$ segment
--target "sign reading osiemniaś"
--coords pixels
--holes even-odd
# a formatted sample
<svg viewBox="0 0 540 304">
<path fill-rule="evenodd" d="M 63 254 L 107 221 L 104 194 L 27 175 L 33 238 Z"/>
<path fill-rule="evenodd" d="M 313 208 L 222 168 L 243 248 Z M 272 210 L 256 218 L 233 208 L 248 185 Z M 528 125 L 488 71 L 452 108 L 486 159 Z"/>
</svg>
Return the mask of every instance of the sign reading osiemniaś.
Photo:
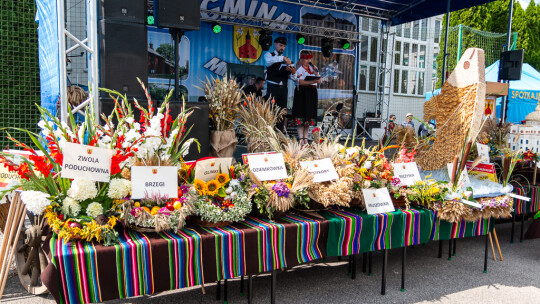
<svg viewBox="0 0 540 304">
<path fill-rule="evenodd" d="M 317 160 L 311 161 L 301 161 L 300 164 L 301 167 L 304 168 L 314 175 L 313 183 L 317 183 L 324 182 L 328 181 L 337 180 L 339 177 L 332 162 L 328 157 L 324 159 Z"/>
<path fill-rule="evenodd" d="M 249 155 L 247 156 L 250 170 L 256 177 L 258 180 L 263 181 L 285 179 L 288 177 L 282 153 L 277 153 L 275 154 L 269 154 Z"/>
<path fill-rule="evenodd" d="M 177 167 L 173 166 L 133 166 L 131 169 L 132 193 L 132 199 L 143 199 L 146 195 L 151 196 L 158 195 L 162 197 L 167 195 L 167 198 L 178 198 L 178 180 Z"/>
<path fill-rule="evenodd" d="M 396 211 L 393 204 L 389 193 L 387 188 L 382 188 L 380 189 L 362 189 L 364 199 L 366 206 L 367 213 L 371 215 L 380 213 L 391 212 Z"/>
<path fill-rule="evenodd" d="M 64 154 L 61 176 L 63 178 L 84 178 L 95 181 L 104 182 L 109 182 L 110 178 L 111 162 L 113 151 L 108 149 L 72 143 L 67 143 L 63 150 Z"/>
</svg>

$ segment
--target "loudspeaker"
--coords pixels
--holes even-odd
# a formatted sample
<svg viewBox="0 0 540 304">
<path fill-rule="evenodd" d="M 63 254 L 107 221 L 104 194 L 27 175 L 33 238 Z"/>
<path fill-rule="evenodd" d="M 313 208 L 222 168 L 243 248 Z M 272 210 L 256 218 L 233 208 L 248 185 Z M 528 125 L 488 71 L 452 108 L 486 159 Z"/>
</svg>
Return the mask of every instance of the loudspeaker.
<svg viewBox="0 0 540 304">
<path fill-rule="evenodd" d="M 195 138 L 200 144 L 200 152 L 199 152 L 195 143 L 191 144 L 188 154 L 184 158 L 185 161 L 197 160 L 197 159 L 208 156 L 210 147 L 209 138 L 210 134 L 209 125 L 209 112 L 208 103 L 194 102 L 186 102 L 186 109 L 193 109 L 193 113 L 188 118 L 185 126 L 186 132 L 190 130 L 186 138 Z M 113 100 L 108 97 L 100 97 L 100 112 L 108 116 L 113 112 L 115 104 Z M 170 101 L 170 115 L 175 118 L 180 112 L 182 106 L 182 102 L 178 102 Z M 134 112 L 136 121 L 140 121 L 140 111 L 135 108 L 132 98 L 128 100 Z M 147 104 L 145 99 L 137 99 L 139 103 L 142 107 L 147 108 Z M 112 121 L 115 125 L 119 122 L 116 121 Z M 159 108 L 156 103 L 154 107 Z M 105 122 L 101 121 L 102 125 Z"/>
<path fill-rule="evenodd" d="M 143 83 L 148 84 L 147 32 L 145 25 L 141 24 L 121 22 L 106 19 L 100 21 L 100 77 L 101 81 L 100 86 L 106 88 L 116 90 L 129 96 L 144 96 L 144 91 L 136 78 L 138 77 Z M 108 93 L 102 93 L 102 96 L 108 96 Z"/>
<path fill-rule="evenodd" d="M 144 24 L 146 17 L 146 0 L 99 0 L 99 19 L 113 19 L 118 21 L 131 22 L 135 23 Z"/>
<path fill-rule="evenodd" d="M 524 55 L 524 51 L 522 48 L 521 50 L 507 51 L 502 53 L 500 58 L 498 80 L 520 80 L 521 78 L 522 67 Z"/>
<path fill-rule="evenodd" d="M 154 12 L 155 24 L 160 27 L 175 28 L 186 30 L 200 30 L 200 0 L 154 0 Z"/>
</svg>

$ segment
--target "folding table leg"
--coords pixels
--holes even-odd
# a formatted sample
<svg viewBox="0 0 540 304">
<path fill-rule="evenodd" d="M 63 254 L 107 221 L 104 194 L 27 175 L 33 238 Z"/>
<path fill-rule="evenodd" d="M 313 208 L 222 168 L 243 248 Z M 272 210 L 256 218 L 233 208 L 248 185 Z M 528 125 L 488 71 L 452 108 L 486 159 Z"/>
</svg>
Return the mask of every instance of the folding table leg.
<svg viewBox="0 0 540 304">
<path fill-rule="evenodd" d="M 520 242 L 523 242 L 524 238 L 524 226 L 525 214 L 526 213 L 522 214 L 521 221 L 521 227 L 520 238 Z"/>
<path fill-rule="evenodd" d="M 352 271 L 351 278 L 354 280 L 356 277 L 356 255 L 352 254 L 354 255 L 350 255 L 352 256 Z"/>
<path fill-rule="evenodd" d="M 485 239 L 485 249 L 484 266 L 484 273 L 487 273 L 488 254 L 488 248 L 489 234 L 486 234 Z"/>
<path fill-rule="evenodd" d="M 404 292 L 405 290 L 405 273 L 406 255 L 406 246 L 403 246 L 402 251 L 402 268 L 401 285 L 401 291 Z"/>
<path fill-rule="evenodd" d="M 514 238 L 515 224 L 515 214 L 516 213 L 512 214 L 512 219 L 511 234 L 510 243 L 513 243 L 514 242 Z"/>
<path fill-rule="evenodd" d="M 243 296 L 244 296 L 244 277 L 242 274 L 240 281 L 240 295 Z"/>
<path fill-rule="evenodd" d="M 276 280 L 276 271 L 274 270 L 272 270 L 271 275 L 271 304 L 275 304 L 275 298 Z"/>
<path fill-rule="evenodd" d="M 248 297 L 248 304 L 251 304 L 252 302 L 253 293 L 252 290 L 252 275 L 248 275 L 248 285 L 247 289 Z"/>
<path fill-rule="evenodd" d="M 217 281 L 216 290 L 216 300 L 220 300 L 221 298 L 221 281 L 219 280 Z"/>
<path fill-rule="evenodd" d="M 443 245 L 443 241 L 441 240 L 439 240 L 439 245 L 438 254 L 438 258 L 442 258 L 442 254 L 443 248 L 442 250 Z"/>
<path fill-rule="evenodd" d="M 348 258 L 348 276 L 351 276 L 352 274 L 352 255 L 349 255 Z"/>
<path fill-rule="evenodd" d="M 368 275 L 371 276 L 372 274 L 372 254 L 371 250 L 368 254 Z"/>
<path fill-rule="evenodd" d="M 385 295 L 386 291 L 386 283 L 387 265 L 387 261 L 388 251 L 389 250 L 385 249 L 383 251 L 383 255 L 382 274 L 381 295 Z"/>
<path fill-rule="evenodd" d="M 453 254 L 451 255 L 456 256 L 457 241 L 456 237 L 453 242 Z"/>
<path fill-rule="evenodd" d="M 223 303 L 226 304 L 227 304 L 228 300 L 228 281 L 226 278 L 224 281 L 224 299 Z"/>
<path fill-rule="evenodd" d="M 453 239 L 450 239 L 449 242 L 448 256 L 448 260 L 451 260 L 452 255 L 452 251 Z"/>
</svg>

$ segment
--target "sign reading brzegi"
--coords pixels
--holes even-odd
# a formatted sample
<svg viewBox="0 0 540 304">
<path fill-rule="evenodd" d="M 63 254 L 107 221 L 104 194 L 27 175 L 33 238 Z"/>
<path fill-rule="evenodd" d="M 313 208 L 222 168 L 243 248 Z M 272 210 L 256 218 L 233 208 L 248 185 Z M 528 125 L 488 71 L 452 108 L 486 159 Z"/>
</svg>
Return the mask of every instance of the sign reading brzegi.
<svg viewBox="0 0 540 304">
<path fill-rule="evenodd" d="M 109 182 L 110 178 L 111 160 L 114 151 L 108 149 L 72 143 L 67 143 L 63 150 L 64 154 L 61 176 L 63 178 L 84 178 L 95 181 L 104 182 Z"/>
<path fill-rule="evenodd" d="M 421 180 L 420 174 L 417 166 L 415 162 L 409 163 L 396 163 L 393 165 L 394 169 L 394 177 L 398 177 L 402 185 L 407 186 L 411 186 L 416 182 Z"/>
<path fill-rule="evenodd" d="M 156 195 L 163 196 L 167 196 L 167 198 L 178 198 L 178 175 L 177 167 L 173 166 L 133 166 L 131 169 L 132 193 L 132 199 L 142 199 L 146 196 L 152 196 Z"/>
<path fill-rule="evenodd" d="M 328 157 L 324 159 L 311 161 L 303 161 L 299 162 L 301 167 L 306 169 L 306 170 L 314 175 L 313 183 L 317 183 L 334 180 L 337 180 L 339 177 L 332 162 Z"/>
<path fill-rule="evenodd" d="M 282 153 L 278 153 L 274 154 L 247 155 L 250 170 L 260 181 L 277 180 L 281 179 L 285 179 L 288 177 Z"/>
<path fill-rule="evenodd" d="M 380 213 L 391 212 L 396 211 L 393 204 L 389 193 L 387 188 L 382 188 L 380 189 L 362 189 L 364 199 L 366 206 L 367 213 L 371 215 Z"/>
<path fill-rule="evenodd" d="M 203 181 L 207 182 L 215 178 L 219 172 L 226 173 L 228 172 L 232 162 L 232 158 L 216 158 L 201 160 L 196 162 L 195 169 L 195 179 L 199 179 Z"/>
</svg>

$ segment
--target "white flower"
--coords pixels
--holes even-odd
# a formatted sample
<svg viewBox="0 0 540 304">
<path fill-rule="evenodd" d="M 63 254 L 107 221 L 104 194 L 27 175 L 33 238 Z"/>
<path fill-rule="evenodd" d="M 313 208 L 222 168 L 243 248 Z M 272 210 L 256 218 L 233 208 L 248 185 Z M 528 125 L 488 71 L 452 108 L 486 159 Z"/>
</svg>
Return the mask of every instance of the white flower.
<svg viewBox="0 0 540 304">
<path fill-rule="evenodd" d="M 134 129 L 138 131 L 139 129 L 140 131 L 140 123 L 134 123 L 133 125 Z"/>
<path fill-rule="evenodd" d="M 79 203 L 75 200 L 69 197 L 67 197 L 63 200 L 62 205 L 62 213 L 65 215 L 74 217 L 78 215 L 81 211 L 81 207 Z"/>
<path fill-rule="evenodd" d="M 127 118 L 126 118 L 125 122 L 131 125 L 131 124 L 135 123 L 133 122 L 135 121 L 133 117 L 129 117 Z"/>
<path fill-rule="evenodd" d="M 102 214 L 103 214 L 103 208 L 101 204 L 97 202 L 93 202 L 89 204 L 86 210 L 86 214 L 91 217 L 94 218 Z"/>
<path fill-rule="evenodd" d="M 98 191 L 94 182 L 83 178 L 84 179 L 74 179 L 69 190 L 68 189 L 67 195 L 72 198 L 78 201 L 82 201 L 96 197 Z"/>
<path fill-rule="evenodd" d="M 43 192 L 37 191 L 24 191 L 21 195 L 21 200 L 25 203 L 27 210 L 31 212 L 35 215 L 39 215 L 50 205 L 49 194 Z"/>
<path fill-rule="evenodd" d="M 368 181 L 364 181 L 364 188 L 369 188 L 371 185 L 372 184 Z"/>
<path fill-rule="evenodd" d="M 226 194 L 231 194 L 233 191 L 232 187 L 228 187 L 225 191 Z"/>
<path fill-rule="evenodd" d="M 129 195 L 129 194 L 131 190 L 131 181 L 125 179 L 119 178 L 115 178 L 117 179 L 112 179 L 109 184 L 109 188 L 107 194 L 108 197 L 114 199 L 121 199 Z"/>
<path fill-rule="evenodd" d="M 240 182 L 236 179 L 231 179 L 231 182 L 230 180 L 229 186 L 235 188 L 233 187 L 238 187 L 240 186 Z"/>
<path fill-rule="evenodd" d="M 230 195 L 231 200 L 232 199 L 236 199 L 238 195 L 236 191 L 234 193 L 233 191 Z"/>
</svg>

